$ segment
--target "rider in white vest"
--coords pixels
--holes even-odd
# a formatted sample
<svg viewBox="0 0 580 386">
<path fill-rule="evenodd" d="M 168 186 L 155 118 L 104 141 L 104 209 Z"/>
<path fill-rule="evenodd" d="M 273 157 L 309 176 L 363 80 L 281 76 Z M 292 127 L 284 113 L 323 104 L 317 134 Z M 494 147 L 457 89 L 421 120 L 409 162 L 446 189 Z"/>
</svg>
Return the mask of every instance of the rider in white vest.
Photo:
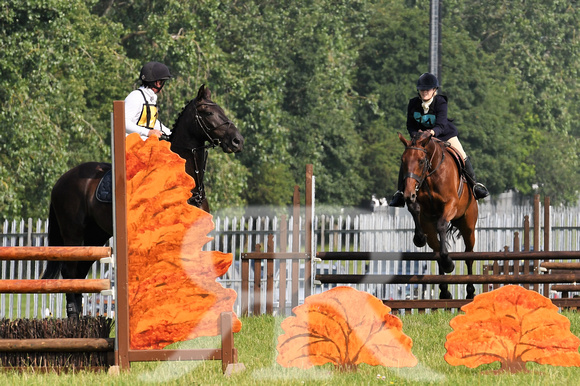
<svg viewBox="0 0 580 386">
<path fill-rule="evenodd" d="M 164 134 L 169 136 L 172 132 L 158 120 L 157 95 L 162 89 L 166 81 L 172 77 L 168 68 L 165 64 L 158 62 L 148 62 L 142 68 L 140 74 L 140 78 L 142 85 L 137 89 L 131 92 L 125 99 L 125 118 L 126 134 L 138 133 L 144 141 L 150 136 L 154 136 L 159 138 Z"/>
</svg>

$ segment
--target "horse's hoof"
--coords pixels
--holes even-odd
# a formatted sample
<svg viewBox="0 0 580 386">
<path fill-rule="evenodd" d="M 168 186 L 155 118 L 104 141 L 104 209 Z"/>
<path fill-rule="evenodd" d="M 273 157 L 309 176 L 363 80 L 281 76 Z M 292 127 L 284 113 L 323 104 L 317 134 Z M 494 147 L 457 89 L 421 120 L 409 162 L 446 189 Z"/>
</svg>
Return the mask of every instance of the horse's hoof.
<svg viewBox="0 0 580 386">
<path fill-rule="evenodd" d="M 419 236 L 415 235 L 413 239 L 414 245 L 419 248 L 421 248 L 425 246 L 426 245 L 426 241 L 427 239 L 425 235 Z"/>
<path fill-rule="evenodd" d="M 451 299 L 453 298 L 451 293 L 447 290 L 443 292 L 442 290 L 440 293 L 440 299 Z"/>
<path fill-rule="evenodd" d="M 446 273 L 451 273 L 454 271 L 455 265 L 453 261 L 449 258 L 443 259 L 442 257 L 440 267 L 443 272 Z"/>
</svg>

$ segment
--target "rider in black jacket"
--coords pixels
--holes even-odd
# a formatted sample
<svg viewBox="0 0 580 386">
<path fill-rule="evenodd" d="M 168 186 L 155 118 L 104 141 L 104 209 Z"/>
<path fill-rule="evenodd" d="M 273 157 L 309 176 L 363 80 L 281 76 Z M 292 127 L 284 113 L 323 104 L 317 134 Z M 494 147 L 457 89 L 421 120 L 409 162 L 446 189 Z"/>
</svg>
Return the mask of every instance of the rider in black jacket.
<svg viewBox="0 0 580 386">
<path fill-rule="evenodd" d="M 430 131 L 433 136 L 438 139 L 447 142 L 459 152 L 464 160 L 465 164 L 465 170 L 467 178 L 472 185 L 475 198 L 479 199 L 487 197 L 489 193 L 486 187 L 482 184 L 476 181 L 475 174 L 471 163 L 458 139 L 458 129 L 447 117 L 447 96 L 436 94 L 439 87 L 438 79 L 433 74 L 427 73 L 423 73 L 419 78 L 417 82 L 417 89 L 419 96 L 413 98 L 409 101 L 407 114 L 407 130 L 412 137 L 416 135 L 419 131 Z M 405 203 L 403 195 L 404 185 L 403 177 L 400 170 L 399 174 L 398 189 L 388 206 L 403 207 Z"/>
</svg>

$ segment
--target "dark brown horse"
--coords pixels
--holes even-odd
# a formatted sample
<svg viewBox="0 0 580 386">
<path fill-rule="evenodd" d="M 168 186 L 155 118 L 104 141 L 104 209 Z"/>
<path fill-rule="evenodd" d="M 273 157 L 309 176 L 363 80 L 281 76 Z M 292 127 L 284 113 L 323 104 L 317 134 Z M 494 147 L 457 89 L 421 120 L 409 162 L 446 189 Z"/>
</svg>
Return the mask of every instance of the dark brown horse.
<svg viewBox="0 0 580 386">
<path fill-rule="evenodd" d="M 97 199 L 95 195 L 99 183 L 111 168 L 111 163 L 89 162 L 75 167 L 61 176 L 52 189 L 49 216 L 48 243 L 52 246 L 103 246 L 113 235 L 112 204 Z M 187 202 L 209 212 L 204 190 L 203 180 L 208 148 L 218 146 L 226 153 L 238 152 L 242 151 L 244 139 L 237 128 L 228 118 L 221 107 L 212 101 L 210 90 L 202 84 L 196 97 L 185 106 L 174 125 L 170 139 L 172 150 L 186 160 L 185 170 L 194 180 L 196 185 L 192 190 L 193 195 Z M 57 278 L 60 273 L 64 279 L 76 279 L 85 278 L 93 262 L 61 262 L 49 261 L 42 277 L 44 279 Z M 67 316 L 78 317 L 82 311 L 82 294 L 67 294 Z"/>
<path fill-rule="evenodd" d="M 408 210 L 412 214 L 415 224 L 415 234 L 412 242 L 418 247 L 423 247 L 427 243 L 436 254 L 440 274 L 451 273 L 455 267 L 454 263 L 449 256 L 447 245 L 447 234 L 456 228 L 463 238 L 466 252 L 473 251 L 475 240 L 475 230 L 478 214 L 477 202 L 473 195 L 471 186 L 467 184 L 462 174 L 461 160 L 458 162 L 446 143 L 433 138 L 429 132 L 425 131 L 408 141 L 399 132 L 399 137 L 405 148 L 401 160 L 401 166 L 405 182 L 404 195 Z M 440 299 L 451 299 L 451 294 L 447 288 L 447 284 L 440 284 Z M 473 298 L 475 291 L 473 284 L 467 284 L 467 298 Z M 473 261 L 469 260 L 465 262 L 470 276 L 473 268 Z"/>
</svg>

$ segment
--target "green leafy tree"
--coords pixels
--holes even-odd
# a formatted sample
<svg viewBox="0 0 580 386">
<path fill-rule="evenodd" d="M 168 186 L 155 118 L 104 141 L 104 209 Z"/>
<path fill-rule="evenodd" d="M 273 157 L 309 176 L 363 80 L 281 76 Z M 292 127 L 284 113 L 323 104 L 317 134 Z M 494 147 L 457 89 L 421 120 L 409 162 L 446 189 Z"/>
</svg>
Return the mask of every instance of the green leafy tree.
<svg viewBox="0 0 580 386">
<path fill-rule="evenodd" d="M 580 68 L 578 30 L 580 23 L 580 9 L 573 2 L 557 0 L 543 1 L 539 0 L 510 2 L 502 1 L 472 1 L 454 0 L 445 4 L 456 25 L 462 25 L 474 41 L 479 41 L 482 50 L 490 54 L 493 63 L 507 73 L 515 73 L 517 77 L 518 103 L 520 107 L 516 111 L 533 111 L 534 120 L 525 120 L 524 132 L 511 140 L 522 141 L 528 156 L 525 161 L 531 167 L 529 178 L 520 179 L 516 188 L 524 193 L 533 192 L 532 186 L 539 186 L 534 193 L 549 194 L 554 202 L 576 202 L 580 191 L 578 153 L 578 139 L 580 132 L 580 113 L 576 107 L 580 101 L 580 94 L 577 81 Z M 552 148 L 545 148 L 548 143 L 552 144 L 560 141 L 576 151 L 556 151 Z M 546 162 L 545 155 L 549 151 L 552 162 Z M 528 133 L 535 133 L 544 137 L 539 141 L 535 140 L 539 136 Z M 536 138 L 531 142 L 524 142 L 530 138 Z M 522 112 L 519 117 L 526 118 Z"/>
<path fill-rule="evenodd" d="M 43 217 L 47 215 L 50 189 L 60 174 L 79 163 L 90 160 L 110 160 L 110 113 L 113 100 L 123 95 L 120 81 L 126 78 L 128 64 L 116 37 L 123 31 L 120 26 L 90 14 L 85 1 L 41 0 L 16 1 L 2 5 L 0 15 L 0 71 L 2 75 L 0 82 L 0 124 L 3 128 L 0 134 L 0 211 L 5 219 L 28 216 Z"/>
</svg>

